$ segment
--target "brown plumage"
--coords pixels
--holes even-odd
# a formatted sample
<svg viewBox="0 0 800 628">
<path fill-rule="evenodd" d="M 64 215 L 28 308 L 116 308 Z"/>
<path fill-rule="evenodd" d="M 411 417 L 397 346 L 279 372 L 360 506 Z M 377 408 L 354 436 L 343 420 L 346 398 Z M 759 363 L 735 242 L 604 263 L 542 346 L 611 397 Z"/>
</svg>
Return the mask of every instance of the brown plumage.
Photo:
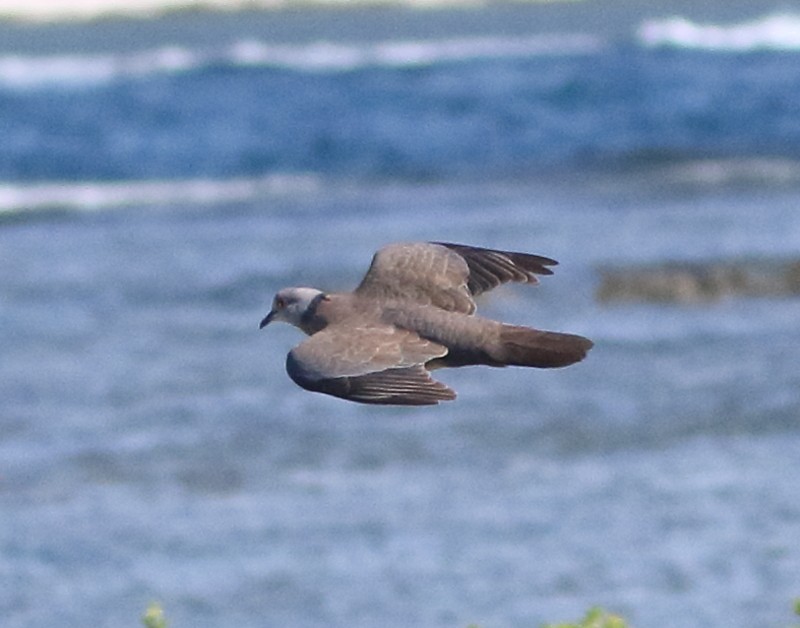
<svg viewBox="0 0 800 628">
<path fill-rule="evenodd" d="M 363 403 L 405 405 L 428 405 L 455 398 L 455 391 L 430 377 L 430 369 L 471 365 L 561 367 L 583 360 L 593 343 L 584 337 L 506 324 L 474 315 L 476 307 L 473 297 L 506 282 L 538 283 L 537 275 L 549 275 L 557 261 L 536 255 L 445 243 L 403 243 L 389 245 L 378 251 L 360 285 L 351 293 L 326 294 L 313 288 L 285 288 L 276 294 L 271 312 L 261 321 L 262 328 L 275 319 L 293 324 L 311 336 L 287 354 L 286 369 L 292 379 L 303 388 Z"/>
</svg>

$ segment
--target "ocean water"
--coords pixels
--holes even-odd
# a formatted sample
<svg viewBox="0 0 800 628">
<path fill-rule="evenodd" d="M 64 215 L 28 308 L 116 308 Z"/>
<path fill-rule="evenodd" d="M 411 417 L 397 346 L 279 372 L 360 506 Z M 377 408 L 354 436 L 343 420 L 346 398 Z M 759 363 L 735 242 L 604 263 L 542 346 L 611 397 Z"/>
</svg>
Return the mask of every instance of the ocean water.
<svg viewBox="0 0 800 628">
<path fill-rule="evenodd" d="M 730 299 L 704 304 L 600 304 L 593 298 L 602 268 L 672 261 L 791 259 L 800 252 L 800 11 L 733 3 L 674 14 L 632 2 L 616 12 L 603 3 L 442 11 L 379 10 L 177 15 L 142 21 L 0 26 L 0 616 L 8 627 L 134 626 L 150 600 L 162 602 L 172 626 L 531 626 L 577 618 L 598 603 L 641 627 L 783 627 L 792 624 L 791 601 L 800 594 L 800 301 L 796 298 Z M 302 391 L 283 372 L 284 355 L 301 337 L 289 326 L 256 329 L 277 288 L 297 284 L 348 290 L 359 282 L 374 250 L 388 241 L 437 239 L 541 253 L 562 262 L 538 287 L 507 286 L 480 303 L 481 313 L 509 321 L 584 334 L 597 344 L 585 363 L 558 371 L 464 369 L 439 373 L 460 398 L 432 409 L 369 408 Z"/>
</svg>

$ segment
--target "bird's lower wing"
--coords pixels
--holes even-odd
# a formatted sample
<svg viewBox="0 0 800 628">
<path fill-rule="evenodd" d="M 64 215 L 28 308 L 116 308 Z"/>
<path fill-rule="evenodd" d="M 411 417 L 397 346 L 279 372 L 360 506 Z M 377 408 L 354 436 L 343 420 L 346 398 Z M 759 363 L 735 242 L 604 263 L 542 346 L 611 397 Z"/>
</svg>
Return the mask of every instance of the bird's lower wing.
<svg viewBox="0 0 800 628">
<path fill-rule="evenodd" d="M 294 381 L 305 389 L 330 395 L 352 401 L 368 404 L 395 405 L 434 405 L 442 401 L 455 399 L 456 395 L 454 391 L 445 385 L 432 379 L 423 366 L 390 369 L 359 376 L 350 376 L 321 379 L 309 379 L 295 369 L 290 356 L 287 362 L 287 370 Z"/>
<path fill-rule="evenodd" d="M 447 349 L 441 345 L 424 339 L 412 332 L 389 326 L 369 326 L 335 325 L 315 334 L 292 350 L 287 356 L 286 369 L 291 378 L 305 389 L 363 403 L 401 405 L 430 405 L 455 398 L 455 393 L 445 385 L 432 379 L 424 366 L 427 361 L 447 355 Z"/>
</svg>

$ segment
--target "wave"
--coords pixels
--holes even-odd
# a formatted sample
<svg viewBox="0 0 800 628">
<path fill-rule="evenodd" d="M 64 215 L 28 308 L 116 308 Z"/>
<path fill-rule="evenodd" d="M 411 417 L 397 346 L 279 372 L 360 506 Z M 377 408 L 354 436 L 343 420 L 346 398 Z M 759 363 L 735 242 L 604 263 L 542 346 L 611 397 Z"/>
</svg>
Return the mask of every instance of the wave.
<svg viewBox="0 0 800 628">
<path fill-rule="evenodd" d="M 393 6 L 424 10 L 428 9 L 458 6 L 473 7 L 482 4 L 473 0 L 456 1 L 452 0 L 139 0 L 135 2 L 121 3 L 116 0 L 72 0 L 68 3 L 61 0 L 39 0 L 27 3 L 0 0 L 0 18 L 7 18 L 27 22 L 41 22 L 86 21 L 110 18 L 156 19 L 171 13 L 183 11 L 226 12 L 261 10 L 272 11 L 285 9 L 294 10 L 337 7 L 341 9 L 382 6 Z M 570 0 L 536 0 L 540 2 L 558 2 Z"/>
<path fill-rule="evenodd" d="M 752 21 L 731 25 L 705 24 L 697 23 L 682 17 L 676 17 L 660 20 L 650 20 L 641 24 L 637 32 L 638 40 L 644 45 L 650 47 L 671 47 L 725 52 L 776 51 L 800 51 L 800 15 L 788 13 L 777 13 L 764 16 Z"/>
<path fill-rule="evenodd" d="M 243 10 L 249 4 L 254 7 L 274 8 L 280 3 L 267 0 L 242 0 L 238 2 L 230 0 L 205 0 L 201 3 L 190 0 L 139 0 L 129 3 L 120 3 L 113 0 L 73 0 L 68 3 L 58 0 L 39 0 L 35 2 L 26 3 L 14 2 L 0 3 L 0 16 L 22 21 L 41 22 L 53 22 L 83 20 L 94 20 L 108 17 L 155 18 L 173 11 L 195 8 L 236 10 L 238 3 Z"/>
<path fill-rule="evenodd" d="M 238 44 L 231 49 L 233 61 L 244 65 L 274 65 L 305 70 L 350 70 L 368 67 L 408 67 L 433 65 L 438 63 L 552 55 L 566 55 L 591 53 L 602 47 L 602 42 L 595 36 L 577 33 L 548 34 L 523 37 L 480 37 L 434 40 L 390 41 L 371 44 L 334 44 L 322 42 L 302 47 L 278 46 L 251 41 Z"/>
<path fill-rule="evenodd" d="M 0 183 L 0 215 L 10 215 L 52 210 L 96 211 L 125 207 L 192 205 L 209 205 L 227 203 L 245 202 L 278 195 L 287 196 L 316 192 L 322 184 L 314 175 L 271 175 L 257 178 L 174 180 L 99 182 L 55 182 L 22 184 Z"/>
<path fill-rule="evenodd" d="M 178 47 L 166 47 L 153 50 L 130 54 L 34 56 L 9 55 L 0 57 L 0 85 L 15 88 L 33 88 L 54 85 L 88 85 L 108 82 L 121 77 L 133 77 L 192 70 L 200 65 L 200 57 L 188 50 Z"/>
<path fill-rule="evenodd" d="M 795 186 L 800 183 L 800 164 L 797 160 L 777 157 L 749 157 L 744 156 L 733 158 L 713 158 L 679 161 L 664 168 L 659 175 L 671 183 L 712 187 L 730 186 L 734 185 L 745 186 Z"/>
<path fill-rule="evenodd" d="M 213 67 L 265 67 L 318 73 L 351 71 L 373 67 L 405 68 L 457 62 L 557 55 L 589 54 L 603 47 L 602 39 L 578 32 L 522 37 L 483 37 L 431 40 L 403 40 L 368 43 L 358 42 L 337 43 L 321 41 L 303 45 L 284 45 L 255 40 L 243 40 L 218 49 L 195 49 L 178 46 L 168 46 L 136 52 L 87 55 L 28 56 L 8 55 L 0 57 L 0 86 L 19 89 L 46 87 L 56 85 L 88 85 L 106 83 L 114 80 L 202 70 Z"/>
</svg>

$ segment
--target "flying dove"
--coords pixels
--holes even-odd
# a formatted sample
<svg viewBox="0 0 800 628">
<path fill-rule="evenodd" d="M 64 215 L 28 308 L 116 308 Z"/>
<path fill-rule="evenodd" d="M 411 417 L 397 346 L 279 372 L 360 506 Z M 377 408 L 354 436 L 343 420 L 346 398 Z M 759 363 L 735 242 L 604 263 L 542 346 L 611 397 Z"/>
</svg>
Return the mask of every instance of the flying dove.
<svg viewBox="0 0 800 628">
<path fill-rule="evenodd" d="M 326 293 L 310 287 L 291 287 L 280 290 L 274 297 L 271 310 L 260 323 L 261 329 L 273 321 L 289 322 L 310 336 L 289 352 L 285 368 L 294 382 L 306 389 L 361 403 L 396 405 L 431 405 L 457 397 L 451 388 L 433 379 L 429 372 L 434 368 L 484 365 L 499 367 L 511 365 L 545 368 L 563 367 L 582 360 L 594 343 L 580 336 L 502 323 L 475 315 L 476 305 L 473 297 L 507 282 L 538 283 L 537 275 L 551 275 L 556 261 L 542 256 L 448 243 L 398 243 L 385 246 L 374 255 L 370 268 L 357 288 L 350 293 Z"/>
</svg>

